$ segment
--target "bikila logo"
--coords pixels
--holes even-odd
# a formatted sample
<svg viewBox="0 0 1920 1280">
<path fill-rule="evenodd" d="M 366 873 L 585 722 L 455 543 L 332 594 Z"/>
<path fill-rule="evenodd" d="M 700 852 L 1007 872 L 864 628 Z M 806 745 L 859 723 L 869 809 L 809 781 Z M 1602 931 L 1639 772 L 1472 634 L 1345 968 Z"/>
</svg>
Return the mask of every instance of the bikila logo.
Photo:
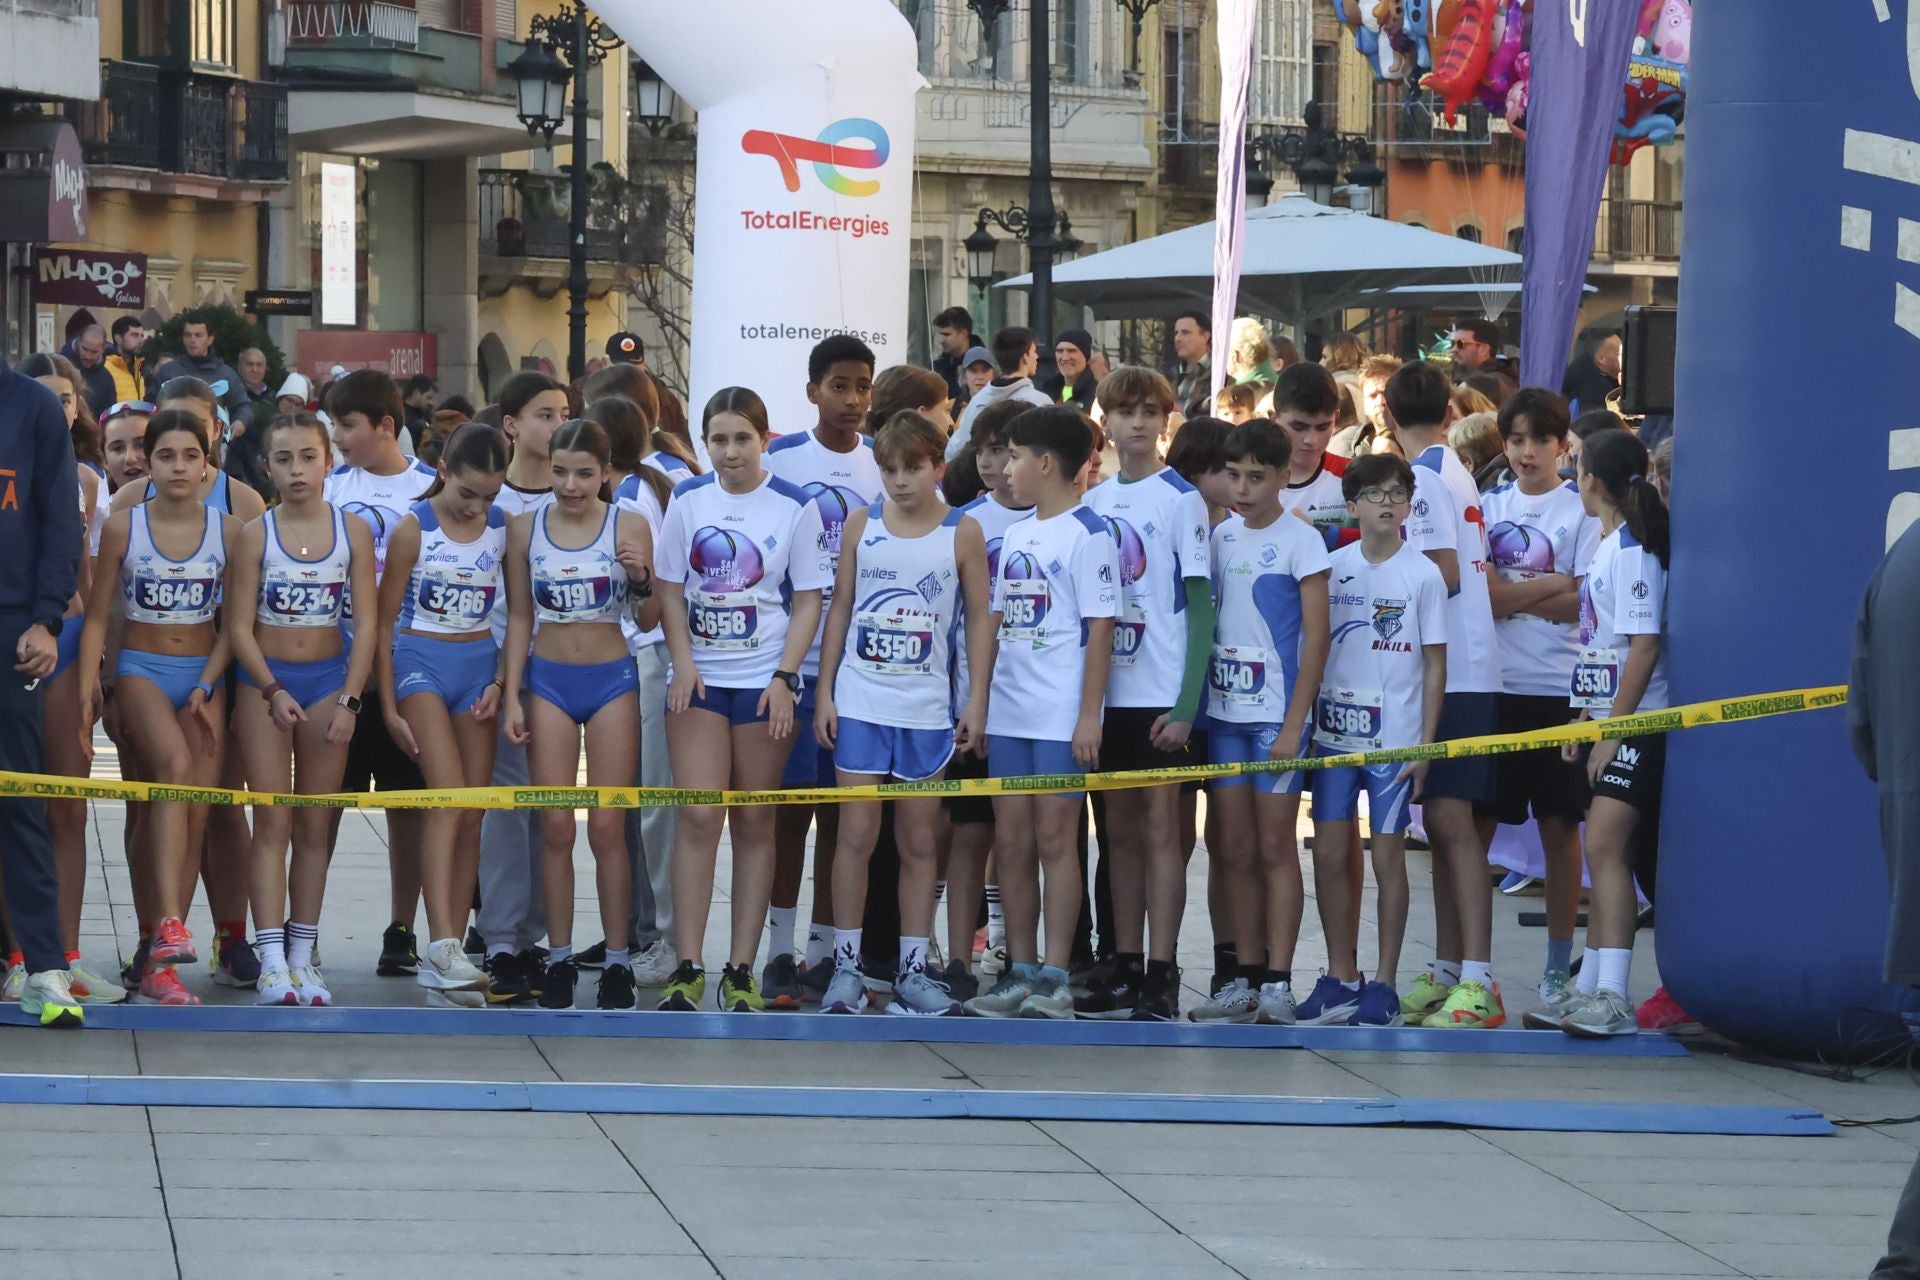
<svg viewBox="0 0 1920 1280">
<path fill-rule="evenodd" d="M 1374 615 L 1371 626 L 1383 640 L 1391 640 L 1402 628 L 1402 621 L 1407 602 L 1390 600 L 1375 600 L 1374 605 Z"/>
<path fill-rule="evenodd" d="M 891 144 L 886 130 L 874 120 L 852 117 L 832 122 L 814 139 L 756 129 L 747 131 L 741 139 L 742 150 L 749 155 L 763 155 L 773 159 L 779 167 L 787 192 L 800 191 L 800 163 L 811 163 L 817 178 L 828 190 L 846 197 L 866 197 L 879 193 L 880 181 L 848 178 L 843 170 L 879 169 L 887 162 Z M 866 148 L 840 145 L 850 139 L 870 143 Z"/>
</svg>

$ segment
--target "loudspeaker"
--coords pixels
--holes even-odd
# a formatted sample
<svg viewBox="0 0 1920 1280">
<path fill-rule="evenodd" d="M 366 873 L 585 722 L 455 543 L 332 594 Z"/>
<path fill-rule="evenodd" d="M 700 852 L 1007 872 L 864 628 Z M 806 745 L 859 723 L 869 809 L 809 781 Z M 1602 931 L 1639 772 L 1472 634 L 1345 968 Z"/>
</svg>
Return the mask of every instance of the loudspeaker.
<svg viewBox="0 0 1920 1280">
<path fill-rule="evenodd" d="M 1664 415 L 1673 413 L 1677 322 L 1677 308 L 1667 306 L 1635 305 L 1626 308 L 1625 314 L 1621 411 L 1626 416 Z"/>
</svg>

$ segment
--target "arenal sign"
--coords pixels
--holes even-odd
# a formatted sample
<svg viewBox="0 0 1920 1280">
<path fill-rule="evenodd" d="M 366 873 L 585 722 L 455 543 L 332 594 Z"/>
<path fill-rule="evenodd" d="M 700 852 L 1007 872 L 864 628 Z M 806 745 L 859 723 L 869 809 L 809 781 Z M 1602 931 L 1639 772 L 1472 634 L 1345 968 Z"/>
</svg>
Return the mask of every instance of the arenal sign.
<svg viewBox="0 0 1920 1280">
<path fill-rule="evenodd" d="M 32 293 L 35 303 L 80 306 L 101 306 L 136 309 L 146 306 L 147 259 L 145 255 L 76 250 L 42 249 L 35 254 Z"/>
</svg>

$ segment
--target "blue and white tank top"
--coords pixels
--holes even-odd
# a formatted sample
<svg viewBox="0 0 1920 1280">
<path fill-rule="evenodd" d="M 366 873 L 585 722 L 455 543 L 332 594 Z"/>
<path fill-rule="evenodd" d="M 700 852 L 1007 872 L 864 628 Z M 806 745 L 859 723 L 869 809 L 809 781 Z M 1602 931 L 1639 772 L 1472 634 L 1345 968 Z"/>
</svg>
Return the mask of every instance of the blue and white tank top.
<svg viewBox="0 0 1920 1280">
<path fill-rule="evenodd" d="M 216 472 L 216 479 L 204 501 L 209 510 L 222 514 L 232 514 L 230 498 L 231 477 L 226 472 Z M 144 501 L 154 499 L 157 491 L 155 485 L 150 479 L 146 489 Z"/>
<path fill-rule="evenodd" d="M 129 621 L 155 625 L 193 625 L 212 622 L 220 605 L 227 557 L 221 512 L 207 506 L 203 536 L 196 550 L 183 560 L 176 560 L 159 551 L 152 538 L 148 509 L 143 505 L 131 509 L 128 549 L 120 571 L 125 615 Z"/>
<path fill-rule="evenodd" d="M 550 539 L 547 526 L 554 508 L 550 505 L 534 513 L 529 552 L 532 587 L 538 623 L 618 623 L 627 610 L 628 576 L 616 553 L 618 506 L 608 503 L 599 532 L 589 544 L 579 548 L 562 547 Z"/>
<path fill-rule="evenodd" d="M 398 620 L 401 629 L 431 634 L 466 635 L 489 629 L 489 618 L 501 593 L 501 575 L 507 537 L 507 515 L 498 505 L 489 508 L 485 530 L 471 542 L 460 542 L 447 534 L 430 502 L 422 499 L 410 508 L 421 528 L 420 545 Z"/>
<path fill-rule="evenodd" d="M 942 729 L 952 728 L 950 657 L 964 601 L 956 565 L 955 534 L 963 514 L 951 509 L 938 527 L 921 537 L 901 537 L 886 529 L 882 501 L 871 504 L 858 548 L 843 547 L 843 554 L 858 554 L 858 572 L 853 586 L 855 603 L 834 688 L 835 703 L 843 715 L 865 722 L 897 728 Z"/>
<path fill-rule="evenodd" d="M 351 545 L 341 512 L 330 506 L 333 543 L 325 555 L 310 561 L 293 556 L 281 539 L 274 509 L 266 513 L 256 620 L 280 627 L 318 628 L 339 626 L 344 612 L 350 579 Z"/>
</svg>

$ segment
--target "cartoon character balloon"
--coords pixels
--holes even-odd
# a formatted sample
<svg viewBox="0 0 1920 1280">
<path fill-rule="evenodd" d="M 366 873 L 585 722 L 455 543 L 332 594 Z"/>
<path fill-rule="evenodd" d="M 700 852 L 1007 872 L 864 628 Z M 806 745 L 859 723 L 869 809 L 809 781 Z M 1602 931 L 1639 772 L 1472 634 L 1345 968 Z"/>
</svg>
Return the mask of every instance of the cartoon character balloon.
<svg viewBox="0 0 1920 1280">
<path fill-rule="evenodd" d="M 1611 158 L 1613 164 L 1625 164 L 1640 147 L 1674 142 L 1684 115 L 1692 16 L 1690 0 L 1645 0 L 1629 64 L 1622 112 L 1617 123 Z"/>
<path fill-rule="evenodd" d="M 1421 85 L 1436 92 L 1445 102 L 1447 123 L 1453 124 L 1462 105 L 1476 95 L 1493 53 L 1493 25 L 1498 0 L 1466 0 L 1436 68 L 1421 78 Z"/>
</svg>

